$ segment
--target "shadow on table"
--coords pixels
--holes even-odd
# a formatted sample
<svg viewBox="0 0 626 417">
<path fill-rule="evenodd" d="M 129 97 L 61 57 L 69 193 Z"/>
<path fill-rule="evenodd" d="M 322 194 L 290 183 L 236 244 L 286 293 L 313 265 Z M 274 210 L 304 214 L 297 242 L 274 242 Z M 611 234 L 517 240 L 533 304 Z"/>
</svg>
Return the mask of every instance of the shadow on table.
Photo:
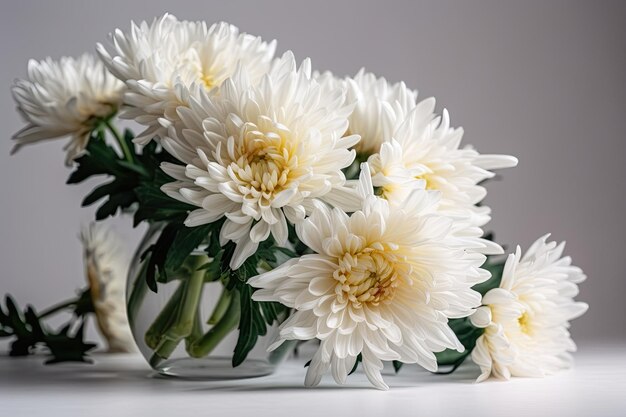
<svg viewBox="0 0 626 417">
<path fill-rule="evenodd" d="M 136 360 L 115 360 L 110 363 L 98 361 L 96 365 L 82 364 L 69 364 L 43 365 L 43 360 L 40 356 L 3 360 L 3 368 L 0 374 L 0 388 L 4 386 L 19 390 L 45 386 L 47 390 L 65 389 L 69 386 L 76 390 L 89 389 L 123 390 L 129 388 L 156 391 L 163 394 L 186 392 L 208 393 L 212 391 L 223 393 L 233 392 L 290 391 L 299 391 L 307 388 L 303 386 L 305 371 L 298 366 L 287 366 L 271 376 L 247 379 L 203 381 L 162 376 Z M 451 375 L 433 375 L 414 366 L 406 366 L 397 376 L 392 372 L 384 374 L 384 378 L 393 390 L 436 384 L 455 384 L 472 385 L 478 373 L 473 366 L 463 366 Z M 346 386 L 335 385 L 331 377 L 326 378 L 324 384 L 312 390 L 359 390 L 371 387 L 361 370 L 348 377 Z"/>
</svg>

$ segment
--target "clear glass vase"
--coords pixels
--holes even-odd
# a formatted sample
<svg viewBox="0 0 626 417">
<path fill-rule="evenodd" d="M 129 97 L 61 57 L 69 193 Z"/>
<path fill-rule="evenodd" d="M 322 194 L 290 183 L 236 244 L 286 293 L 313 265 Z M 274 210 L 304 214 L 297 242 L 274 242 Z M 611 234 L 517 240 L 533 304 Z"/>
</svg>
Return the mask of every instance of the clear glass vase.
<svg viewBox="0 0 626 417">
<path fill-rule="evenodd" d="M 273 352 L 267 352 L 268 347 L 278 334 L 278 322 L 268 327 L 266 335 L 261 337 L 242 363 L 233 368 L 232 360 L 239 333 L 237 329 L 240 315 L 239 294 L 235 291 L 228 291 L 220 280 L 206 280 L 206 269 L 200 267 L 210 261 L 205 252 L 196 250 L 187 258 L 182 268 L 173 276 L 168 276 L 168 283 L 157 283 L 158 291 L 154 292 L 147 287 L 145 276 L 147 262 L 141 261 L 141 256 L 158 238 L 162 230 L 162 224 L 152 224 L 138 247 L 129 270 L 127 286 L 127 305 L 129 321 L 133 335 L 141 353 L 153 369 L 164 375 L 200 379 L 231 379 L 256 377 L 271 374 L 286 357 L 292 345 L 285 344 Z"/>
</svg>

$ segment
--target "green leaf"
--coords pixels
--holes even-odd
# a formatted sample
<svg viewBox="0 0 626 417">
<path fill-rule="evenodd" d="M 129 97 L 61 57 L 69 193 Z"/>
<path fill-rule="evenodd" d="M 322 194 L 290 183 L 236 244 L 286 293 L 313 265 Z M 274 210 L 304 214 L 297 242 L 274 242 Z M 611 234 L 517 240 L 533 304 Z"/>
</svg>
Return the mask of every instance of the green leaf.
<svg viewBox="0 0 626 417">
<path fill-rule="evenodd" d="M 232 275 L 232 271 L 230 269 L 230 262 L 234 253 L 236 246 L 234 242 L 230 241 L 224 246 L 220 262 L 220 272 L 223 274 L 227 274 Z M 231 285 L 235 285 L 235 281 L 232 279 Z"/>
<path fill-rule="evenodd" d="M 276 251 L 284 254 L 290 258 L 298 257 L 299 255 L 295 252 L 287 248 L 279 247 L 275 247 L 274 250 Z"/>
<path fill-rule="evenodd" d="M 156 242 L 147 249 L 142 256 L 142 261 L 147 262 L 146 273 L 146 281 L 149 287 L 153 292 L 157 291 L 157 282 L 166 282 L 178 276 L 177 271 L 184 266 L 186 261 L 192 253 L 196 249 L 212 235 L 219 232 L 220 222 L 194 227 L 187 227 L 181 222 L 169 222 L 162 230 Z M 218 280 L 221 273 L 217 265 L 207 266 L 207 275 L 211 275 L 208 280 Z"/>
<path fill-rule="evenodd" d="M 114 216 L 118 210 L 122 210 L 131 206 L 137 200 L 133 191 L 125 191 L 120 193 L 114 194 L 109 197 L 106 202 L 101 205 L 96 212 L 96 220 L 102 220 L 110 216 Z"/>
<path fill-rule="evenodd" d="M 106 144 L 105 140 L 94 140 L 93 134 L 85 150 L 85 154 L 75 160 L 77 166 L 68 179 L 66 184 L 74 184 L 79 183 L 93 176 L 100 175 L 110 175 L 118 174 L 117 163 L 120 159 L 112 147 Z"/>
<path fill-rule="evenodd" d="M 107 196 L 116 192 L 123 188 L 123 184 L 121 184 L 115 180 L 114 181 L 101 185 L 97 187 L 89 194 L 84 198 L 82 202 L 82 206 L 88 206 Z"/>
<path fill-rule="evenodd" d="M 165 161 L 174 161 L 173 157 L 159 148 L 154 142 L 144 146 L 140 155 L 132 142 L 133 134 L 129 129 L 125 131 L 123 138 L 132 157 L 133 163 L 120 156 L 117 151 L 104 140 L 103 123 L 107 122 L 101 120 L 101 124 L 97 124 L 86 147 L 84 155 L 76 159 L 76 167 L 68 179 L 67 184 L 76 184 L 95 176 L 107 176 L 110 180 L 94 189 L 83 201 L 84 206 L 91 205 L 99 201 L 104 200 L 96 212 L 96 219 L 100 220 L 132 207 L 137 207 L 135 215 L 135 225 L 145 220 L 153 221 L 168 220 L 182 221 L 194 207 L 166 196 L 160 189 L 163 184 L 174 181 L 160 170 L 160 164 Z"/>
<path fill-rule="evenodd" d="M 2 308 L 0 316 L 0 328 L 4 337 L 14 337 L 15 340 L 10 344 L 10 356 L 24 356 L 31 353 L 38 341 L 37 335 L 33 332 L 27 324 L 25 318 L 10 295 L 6 295 L 5 299 L 6 309 L 6 314 Z"/>
<path fill-rule="evenodd" d="M 87 314 L 95 312 L 95 309 L 93 304 L 93 300 L 91 294 L 90 288 L 87 288 L 79 293 L 79 295 L 74 305 L 73 311 L 75 316 L 79 318 L 87 315 Z"/>
<path fill-rule="evenodd" d="M 71 329 L 72 327 L 70 323 L 64 327 L 57 333 L 50 333 L 45 336 L 45 343 L 50 351 L 52 357 L 44 363 L 51 364 L 63 362 L 92 362 L 86 354 L 97 346 L 92 343 L 84 342 L 84 328 L 85 322 L 82 320 L 77 330 L 72 334 Z"/>
<path fill-rule="evenodd" d="M 352 368 L 348 374 L 349 375 L 353 374 L 357 370 L 359 365 L 362 361 L 362 355 L 363 354 L 359 353 Z"/>
<path fill-rule="evenodd" d="M 267 335 L 267 326 L 272 324 L 278 319 L 281 314 L 286 313 L 287 309 L 282 305 L 277 303 L 257 302 L 252 299 L 253 288 L 247 284 L 247 280 L 251 277 L 257 275 L 256 265 L 258 264 L 258 255 L 256 254 L 246 260 L 242 266 L 237 270 L 231 272 L 230 285 L 234 286 L 238 289 L 240 297 L 241 311 L 240 322 L 238 327 L 239 331 L 239 335 L 232 360 L 233 367 L 240 365 L 246 358 L 248 354 L 254 347 L 259 337 Z"/>
<path fill-rule="evenodd" d="M 501 282 L 503 272 L 505 263 L 505 260 L 494 260 L 494 256 L 489 256 L 481 268 L 486 270 L 490 272 L 492 276 L 486 281 L 482 283 L 476 285 L 472 288 L 483 296 L 490 290 L 494 288 L 498 288 Z"/>
<path fill-rule="evenodd" d="M 55 363 L 67 361 L 79 361 L 84 362 L 88 360 L 87 353 L 96 346 L 91 343 L 84 342 L 84 334 L 83 330 L 84 322 L 82 316 L 87 310 L 84 291 L 76 301 L 62 304 L 66 306 L 74 305 L 75 315 L 57 332 L 48 330 L 33 307 L 27 306 L 23 313 L 14 301 L 8 294 L 5 299 L 6 310 L 0 306 L 0 337 L 12 337 L 9 355 L 14 356 L 22 356 L 29 355 L 39 346 L 46 348 L 52 357 L 45 363 Z M 71 331 L 78 316 L 81 323 L 77 331 L 71 334 Z"/>
<path fill-rule="evenodd" d="M 125 160 L 120 160 L 118 163 L 119 166 L 135 173 L 142 177 L 149 177 L 150 173 L 142 166 L 135 163 L 132 163 Z"/>
<path fill-rule="evenodd" d="M 169 250 L 167 256 L 165 263 L 165 268 L 170 271 L 175 271 L 179 269 L 192 252 L 195 249 L 205 240 L 213 228 L 213 224 L 208 224 L 196 227 L 183 227 L 178 230 Z"/>
<path fill-rule="evenodd" d="M 452 366 L 451 372 L 437 372 L 443 374 L 451 373 L 462 364 L 466 357 L 470 355 L 476 344 L 477 339 L 482 334 L 484 330 L 473 326 L 469 318 L 462 318 L 460 319 L 453 319 L 449 321 L 449 325 L 456 335 L 461 343 L 465 348 L 465 352 L 460 352 L 451 349 L 447 349 L 441 352 L 435 353 L 437 360 L 438 366 Z"/>
<path fill-rule="evenodd" d="M 176 234 L 179 228 L 185 226 L 175 223 L 171 223 L 166 225 L 160 234 L 156 242 L 146 250 L 146 252 L 141 256 L 147 257 L 146 280 L 147 285 L 153 292 L 157 293 L 157 277 L 159 277 L 162 282 L 166 281 L 165 263 L 167 258 L 167 254 L 176 236 Z"/>
<path fill-rule="evenodd" d="M 117 211 L 125 209 L 138 201 L 134 191 L 145 178 L 145 170 L 142 166 L 131 164 L 119 157 L 115 150 L 103 140 L 96 140 L 92 137 L 87 146 L 84 154 L 76 160 L 77 165 L 66 183 L 73 184 L 81 182 L 93 176 L 106 175 L 114 179 L 95 188 L 82 202 L 83 206 L 91 205 L 102 199 L 107 198 L 105 202 L 99 207 L 96 213 L 96 219 L 101 220 L 107 217 L 115 215 Z"/>
<path fill-rule="evenodd" d="M 233 367 L 240 365 L 246 358 L 249 352 L 254 348 L 259 336 L 264 336 L 267 330 L 265 321 L 261 313 L 257 302 L 253 301 L 251 297 L 253 291 L 250 286 L 244 285 L 240 290 L 241 316 L 239 326 L 239 335 L 232 360 Z"/>
<path fill-rule="evenodd" d="M 163 173 L 159 168 L 154 168 L 159 170 L 153 173 L 154 177 L 149 181 L 145 181 L 138 187 L 134 190 L 137 196 L 139 205 L 134 217 L 134 224 L 136 225 L 146 220 L 155 221 L 176 221 L 182 223 L 189 213 L 193 210 L 198 209 L 195 206 L 179 201 L 168 196 L 161 190 L 161 186 L 173 180 Z"/>
</svg>

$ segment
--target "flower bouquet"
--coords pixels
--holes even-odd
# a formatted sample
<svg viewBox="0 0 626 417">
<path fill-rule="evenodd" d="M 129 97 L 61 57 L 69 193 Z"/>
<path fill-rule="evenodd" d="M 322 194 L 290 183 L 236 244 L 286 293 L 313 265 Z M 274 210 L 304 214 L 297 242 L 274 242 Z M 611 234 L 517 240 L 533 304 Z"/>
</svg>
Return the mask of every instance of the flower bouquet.
<svg viewBox="0 0 626 417">
<path fill-rule="evenodd" d="M 16 148 L 46 139 L 69 136 L 66 163 L 74 168 L 68 184 L 103 175 L 107 179 L 84 199 L 83 206 L 101 202 L 95 215 L 98 220 L 121 213 L 132 213 L 135 224 L 150 224 L 131 267 L 127 296 L 129 322 L 141 351 L 155 369 L 169 375 L 221 377 L 269 374 L 297 341 L 315 341 L 317 348 L 307 364 L 306 386 L 314 386 L 329 372 L 341 385 L 360 365 L 374 387 L 387 389 L 380 372 L 387 361 L 398 371 L 403 365 L 417 364 L 430 371 L 454 370 L 469 356 L 482 369 L 479 378 L 546 375 L 568 366 L 575 347 L 567 330 L 569 321 L 585 312 L 587 305 L 573 300 L 585 275 L 563 255 L 563 246 L 540 237 L 522 256 L 520 247 L 505 259 L 502 248 L 483 229 L 490 219 L 490 209 L 481 203 L 487 193 L 483 183 L 494 176 L 493 170 L 516 166 L 516 157 L 484 154 L 461 144 L 463 129 L 451 127 L 449 113 L 435 114 L 435 99 L 417 100 L 417 92 L 400 83 L 393 84 L 363 70 L 353 77 L 339 78 L 328 72 L 313 72 L 309 59 L 298 64 L 291 51 L 275 58 L 275 44 L 241 32 L 231 24 L 182 21 L 169 15 L 113 32 L 107 45 L 97 44 L 97 55 L 29 63 L 27 80 L 17 81 L 12 93 L 28 125 L 16 135 Z M 131 120 L 144 127 L 140 133 L 118 132 L 118 118 Z"/>
</svg>

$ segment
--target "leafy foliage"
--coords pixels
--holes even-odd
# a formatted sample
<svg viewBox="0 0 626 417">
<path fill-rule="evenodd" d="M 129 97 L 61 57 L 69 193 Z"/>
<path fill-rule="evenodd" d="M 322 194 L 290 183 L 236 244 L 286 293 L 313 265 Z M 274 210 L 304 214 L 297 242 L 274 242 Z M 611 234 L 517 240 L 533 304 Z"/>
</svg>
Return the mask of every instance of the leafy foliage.
<svg viewBox="0 0 626 417">
<path fill-rule="evenodd" d="M 484 329 L 473 326 L 469 318 L 453 319 L 449 321 L 449 325 L 465 348 L 465 352 L 459 352 L 448 349 L 442 352 L 436 353 L 438 366 L 451 366 L 450 370 L 441 372 L 438 374 L 448 374 L 454 372 L 472 352 L 476 344 L 477 339 L 482 335 Z M 473 287 L 474 290 L 478 292 L 483 296 L 490 290 L 499 286 L 501 281 L 504 268 L 504 261 L 493 257 L 488 257 L 482 268 L 488 270 L 492 275 L 490 279 Z"/>
<path fill-rule="evenodd" d="M 459 319 L 453 319 L 449 321 L 449 325 L 456 335 L 461 343 L 465 348 L 464 352 L 459 352 L 455 350 L 447 349 L 442 352 L 436 353 L 438 366 L 451 366 L 449 370 L 436 372 L 439 374 L 448 374 L 454 372 L 464 361 L 471 353 L 475 346 L 477 340 L 483 332 L 483 329 L 474 327 L 469 318 L 463 318 Z"/>
<path fill-rule="evenodd" d="M 71 361 L 80 362 L 89 362 L 87 355 L 96 345 L 84 341 L 84 316 L 93 310 L 87 289 L 81 293 L 77 299 L 62 306 L 73 309 L 73 315 L 69 322 L 57 331 L 49 329 L 43 322 L 44 317 L 50 315 L 53 311 L 39 315 L 32 306 L 27 306 L 23 312 L 8 294 L 5 299 L 5 307 L 0 306 L 0 337 L 13 338 L 10 348 L 10 356 L 26 356 L 36 351 L 38 347 L 46 348 L 52 357 L 46 361 L 47 364 Z M 54 308 L 54 312 L 60 310 Z"/>
<path fill-rule="evenodd" d="M 126 164 L 124 159 L 120 158 L 112 147 L 107 144 L 104 139 L 104 134 L 102 130 L 94 130 L 88 143 L 85 154 L 76 160 L 77 166 L 68 179 L 66 183 L 71 184 L 79 183 L 93 176 L 106 175 L 113 177 L 113 180 L 97 187 L 83 199 L 82 206 L 88 206 L 106 198 L 96 211 L 96 219 L 101 220 L 116 214 L 118 210 L 123 210 L 128 208 L 137 201 L 134 189 L 140 184 L 141 178 L 144 174 L 131 165 Z M 128 130 L 124 136 L 124 140 L 131 143 L 132 135 Z"/>
<path fill-rule="evenodd" d="M 159 169 L 155 168 L 152 178 L 144 180 L 134 191 L 137 197 L 138 205 L 134 215 L 134 226 L 138 225 L 143 221 L 169 221 L 182 223 L 190 211 L 197 208 L 189 204 L 171 198 L 161 191 L 161 186 L 173 180 Z"/>
<path fill-rule="evenodd" d="M 490 256 L 481 268 L 486 270 L 491 273 L 491 278 L 484 282 L 474 286 L 473 289 L 478 292 L 483 296 L 491 289 L 499 287 L 502 278 L 502 274 L 504 269 L 504 260 L 495 260 L 494 257 Z"/>
<path fill-rule="evenodd" d="M 172 181 L 158 168 L 163 161 L 173 161 L 172 157 L 159 149 L 157 144 L 153 142 L 146 146 L 141 154 L 137 153 L 132 141 L 134 136 L 130 130 L 125 131 L 123 137 L 118 138 L 125 143 L 124 147 L 128 149 L 132 158 L 132 162 L 118 155 L 114 148 L 105 141 L 104 127 L 100 126 L 93 130 L 84 155 L 76 159 L 76 167 L 67 180 L 67 184 L 76 184 L 95 176 L 105 175 L 113 179 L 97 187 L 83 199 L 82 206 L 88 206 L 104 199 L 103 203 L 99 206 L 96 212 L 96 220 L 101 220 L 114 215 L 119 211 L 128 209 L 135 204 L 139 207 L 135 220 L 135 224 L 148 219 L 170 219 L 171 213 L 166 214 L 158 209 L 165 202 L 168 206 L 164 210 L 169 211 L 173 205 L 177 215 L 182 211 L 187 211 L 191 206 L 176 201 L 166 196 L 160 190 L 160 186 L 167 182 Z"/>
<path fill-rule="evenodd" d="M 208 238 L 213 240 L 217 239 L 222 222 L 214 223 L 191 228 L 185 226 L 182 221 L 172 221 L 165 225 L 156 242 L 147 249 L 143 255 L 144 262 L 147 262 L 146 281 L 149 287 L 153 292 L 157 292 L 157 282 L 168 282 L 175 272 L 179 270 L 185 261 L 194 250 Z M 218 255 L 214 252 L 213 257 Z"/>
<path fill-rule="evenodd" d="M 239 334 L 232 361 L 233 368 L 240 365 L 257 343 L 258 338 L 267 334 L 267 327 L 287 313 L 288 309 L 280 303 L 270 302 L 258 302 L 251 299 L 254 289 L 246 283 L 248 279 L 258 274 L 257 267 L 260 262 L 272 263 L 276 262 L 274 242 L 270 239 L 260 246 L 258 251 L 244 262 L 239 269 L 232 271 L 228 266 L 234 250 L 234 246 L 231 242 L 225 249 L 221 259 L 222 273 L 228 276 L 227 286 L 231 289 L 237 289 L 239 293 L 241 309 L 240 321 L 238 326 Z"/>
<path fill-rule="evenodd" d="M 84 155 L 76 160 L 77 166 L 68 179 L 67 184 L 75 184 L 95 176 L 104 175 L 113 179 L 97 187 L 83 200 L 83 206 L 91 205 L 99 201 L 103 201 L 96 211 L 96 220 L 101 220 L 114 215 L 119 211 L 135 207 L 134 222 L 135 226 L 144 221 L 156 222 L 161 221 L 167 222 L 158 239 L 143 255 L 148 265 L 146 276 L 147 284 L 152 291 L 157 292 L 157 282 L 167 282 L 172 272 L 179 269 L 192 250 L 202 241 L 213 228 L 212 225 L 188 228 L 182 223 L 194 206 L 170 198 L 160 190 L 161 186 L 173 180 L 160 170 L 161 163 L 175 160 L 170 155 L 162 151 L 154 141 L 144 147 L 141 154 L 136 152 L 133 142 L 133 133 L 128 130 L 119 139 L 130 154 L 130 161 L 119 155 L 105 140 L 105 129 L 108 123 L 104 120 L 92 133 Z"/>
</svg>

